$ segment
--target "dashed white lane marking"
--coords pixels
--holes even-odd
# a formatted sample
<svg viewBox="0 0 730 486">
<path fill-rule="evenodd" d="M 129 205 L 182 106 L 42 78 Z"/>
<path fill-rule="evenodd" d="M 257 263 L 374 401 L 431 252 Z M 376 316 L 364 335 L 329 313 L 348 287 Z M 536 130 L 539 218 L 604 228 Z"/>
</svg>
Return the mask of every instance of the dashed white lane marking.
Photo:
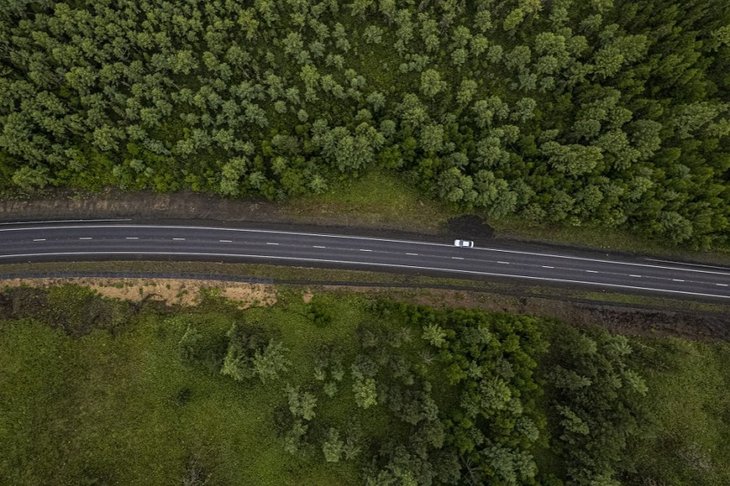
<svg viewBox="0 0 730 486">
<path fill-rule="evenodd" d="M 728 284 L 720 283 L 718 283 L 714 284 L 717 286 L 724 287 L 728 287 Z"/>
<path fill-rule="evenodd" d="M 507 265 L 511 263 L 504 261 L 497 261 L 498 264 L 503 264 Z"/>
<path fill-rule="evenodd" d="M 371 252 L 374 250 L 368 249 L 359 249 L 359 251 L 366 252 Z"/>
<path fill-rule="evenodd" d="M 172 240 L 177 241 L 185 241 L 185 238 L 175 237 L 173 237 Z"/>
<path fill-rule="evenodd" d="M 224 243 L 232 243 L 232 240 L 221 239 L 220 241 L 219 239 L 219 242 Z"/>
<path fill-rule="evenodd" d="M 38 239 L 33 239 L 33 241 L 37 242 L 46 241 L 46 239 L 44 238 L 36 238 Z"/>
<path fill-rule="evenodd" d="M 679 279 L 672 279 L 672 281 L 677 282 L 685 282 L 685 280 Z"/>
<path fill-rule="evenodd" d="M 637 278 L 641 278 L 643 276 L 635 274 L 630 274 L 629 277 Z"/>
<path fill-rule="evenodd" d="M 90 237 L 79 237 L 79 240 L 91 240 L 94 238 Z"/>
<path fill-rule="evenodd" d="M 138 237 L 127 237 L 124 239 L 129 240 L 137 240 L 140 238 Z"/>
<path fill-rule="evenodd" d="M 463 259 L 465 258 L 461 257 L 452 256 L 451 258 L 455 260 L 465 260 Z"/>
<path fill-rule="evenodd" d="M 232 231 L 240 232 L 296 235 L 309 236 L 317 236 L 329 238 L 365 240 L 370 241 L 383 241 L 445 247 L 453 247 L 453 244 L 380 238 L 325 234 L 284 231 L 259 230 L 251 229 L 197 226 L 163 225 L 115 224 L 111 225 L 94 224 L 90 225 L 48 226 L 30 228 L 35 231 L 59 229 L 120 228 L 170 229 Z M 530 255 L 536 256 L 568 259 L 640 267 L 645 267 L 690 272 L 694 272 L 724 275 L 730 275 L 728 271 L 723 272 L 698 269 L 645 264 L 641 263 L 617 261 L 555 254 L 502 249 L 483 247 L 474 250 Z M 3 228 L 0 232 L 17 231 L 27 231 L 29 228 Z"/>
<path fill-rule="evenodd" d="M 324 249 L 326 248 L 326 246 L 318 245 L 313 245 L 313 248 Z"/>
<path fill-rule="evenodd" d="M 549 269 L 553 269 L 556 267 L 551 266 L 543 265 L 540 267 L 544 268 Z"/>
<path fill-rule="evenodd" d="M 407 252 L 406 255 L 413 256 L 417 256 L 420 254 L 416 253 L 413 253 Z"/>
<path fill-rule="evenodd" d="M 598 271 L 592 270 L 585 270 L 586 273 L 599 273 Z"/>
<path fill-rule="evenodd" d="M 278 246 L 279 244 L 280 243 L 274 242 L 267 242 L 266 245 Z"/>
</svg>

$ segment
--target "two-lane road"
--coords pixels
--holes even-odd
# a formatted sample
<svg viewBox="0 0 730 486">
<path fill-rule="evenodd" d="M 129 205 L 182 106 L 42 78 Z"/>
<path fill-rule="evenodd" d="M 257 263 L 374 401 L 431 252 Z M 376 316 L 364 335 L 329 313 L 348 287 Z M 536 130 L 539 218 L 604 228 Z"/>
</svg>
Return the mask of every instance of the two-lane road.
<svg viewBox="0 0 730 486">
<path fill-rule="evenodd" d="M 170 258 L 180 260 L 247 261 L 389 270 L 492 279 L 497 278 L 513 278 L 536 282 L 577 285 L 634 292 L 648 292 L 730 300 L 730 268 L 686 264 L 643 259 L 587 257 L 562 253 L 527 251 L 494 247 L 456 248 L 447 242 L 441 243 L 275 230 L 173 225 L 155 225 L 106 222 L 0 223 L 0 263 L 60 260 L 152 258 Z"/>
</svg>

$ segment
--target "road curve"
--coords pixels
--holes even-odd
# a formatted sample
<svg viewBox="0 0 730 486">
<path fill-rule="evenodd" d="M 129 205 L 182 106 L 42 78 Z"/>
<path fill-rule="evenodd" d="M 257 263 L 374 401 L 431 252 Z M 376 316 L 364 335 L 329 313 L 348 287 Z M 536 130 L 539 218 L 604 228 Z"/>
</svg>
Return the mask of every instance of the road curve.
<svg viewBox="0 0 730 486">
<path fill-rule="evenodd" d="M 508 278 L 539 283 L 565 284 L 640 293 L 647 292 L 678 296 L 730 300 L 730 268 L 643 259 L 615 258 L 598 258 L 561 252 L 557 253 L 480 246 L 478 240 L 475 248 L 455 248 L 447 241 L 440 243 L 354 236 L 259 229 L 175 225 L 137 224 L 99 221 L 75 222 L 0 223 L 0 263 L 99 259 L 166 258 L 182 260 L 237 261 L 344 267 L 361 269 L 398 271 L 489 279 Z"/>
</svg>

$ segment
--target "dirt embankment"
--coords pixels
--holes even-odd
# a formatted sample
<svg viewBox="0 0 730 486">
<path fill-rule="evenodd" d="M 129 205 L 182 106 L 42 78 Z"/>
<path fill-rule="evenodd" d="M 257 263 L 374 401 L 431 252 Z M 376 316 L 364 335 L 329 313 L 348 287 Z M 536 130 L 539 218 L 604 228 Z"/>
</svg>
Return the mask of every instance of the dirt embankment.
<svg viewBox="0 0 730 486">
<path fill-rule="evenodd" d="M 238 221 L 268 221 L 281 215 L 282 211 L 277 205 L 263 201 L 251 201 L 231 200 L 211 197 L 204 194 L 188 192 L 169 194 L 161 194 L 148 191 L 126 192 L 110 189 L 97 194 L 80 195 L 70 191 L 60 189 L 47 191 L 32 199 L 12 199 L 0 200 L 0 220 L 41 219 L 132 218 L 184 218 Z"/>
<path fill-rule="evenodd" d="M 91 288 L 102 296 L 135 302 L 146 300 L 157 300 L 169 305 L 192 306 L 200 303 L 203 291 L 213 292 L 233 302 L 241 309 L 257 306 L 267 306 L 274 305 L 278 299 L 274 286 L 268 285 L 206 280 L 146 278 L 142 279 L 128 278 L 104 278 L 80 277 L 59 279 L 49 278 L 22 278 L 0 281 L 0 287 L 15 287 L 19 286 L 44 287 L 63 284 L 73 284 Z"/>
</svg>

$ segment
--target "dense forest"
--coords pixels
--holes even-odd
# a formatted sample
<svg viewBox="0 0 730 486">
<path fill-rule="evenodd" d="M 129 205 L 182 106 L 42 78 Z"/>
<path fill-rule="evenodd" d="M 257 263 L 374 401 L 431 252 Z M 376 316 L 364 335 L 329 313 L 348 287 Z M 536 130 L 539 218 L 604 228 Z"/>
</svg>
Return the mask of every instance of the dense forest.
<svg viewBox="0 0 730 486">
<path fill-rule="evenodd" d="M 30 192 L 46 186 L 202 191 L 232 197 L 260 195 L 273 199 L 324 191 L 340 177 L 352 177 L 376 167 L 399 172 L 438 199 L 497 218 L 508 216 L 564 224 L 621 227 L 671 242 L 705 248 L 728 244 L 730 209 L 730 6 L 726 0 L 471 0 L 319 0 L 98 0 L 54 1 L 6 0 L 0 14 L 0 189 Z"/>
</svg>

